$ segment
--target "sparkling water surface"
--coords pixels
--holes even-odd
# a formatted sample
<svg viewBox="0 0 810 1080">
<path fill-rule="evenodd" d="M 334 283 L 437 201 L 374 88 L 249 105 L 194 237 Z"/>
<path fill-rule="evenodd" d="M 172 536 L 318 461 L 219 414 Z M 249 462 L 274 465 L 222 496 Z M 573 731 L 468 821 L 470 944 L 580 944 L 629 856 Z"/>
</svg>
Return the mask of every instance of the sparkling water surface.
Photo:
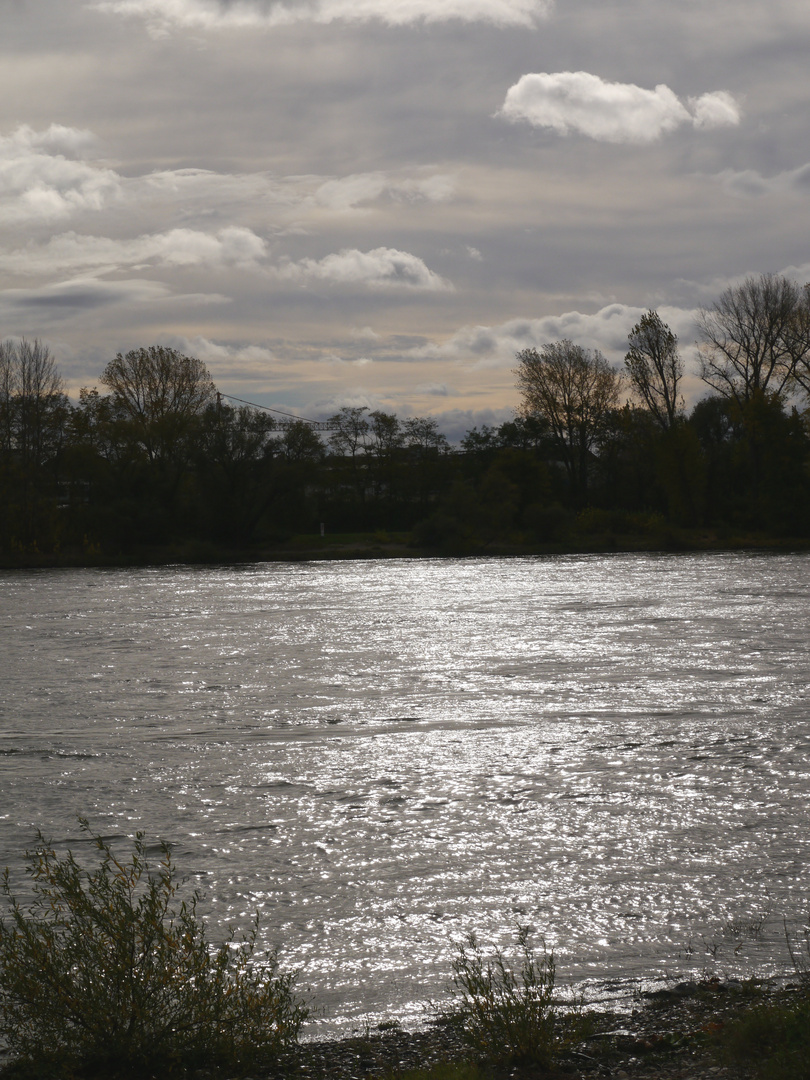
<svg viewBox="0 0 810 1080">
<path fill-rule="evenodd" d="M 0 858 L 24 889 L 21 860 L 36 831 L 81 851 L 77 814 L 120 846 L 138 829 L 171 842 L 180 868 L 202 889 L 212 929 L 262 913 L 262 941 L 301 971 L 300 984 L 321 1011 L 309 1034 L 329 1034 L 394 1017 L 410 1025 L 425 1020 L 424 1003 L 443 1001 L 457 942 L 472 929 L 486 942 L 508 943 L 517 924 L 533 926 L 555 950 L 559 975 L 595 1000 L 655 980 L 708 972 L 731 976 L 787 970 L 782 918 L 797 926 L 810 901 L 810 555 L 703 554 L 617 555 L 519 559 L 415 560 L 110 570 L 57 570 L 0 573 Z"/>
</svg>

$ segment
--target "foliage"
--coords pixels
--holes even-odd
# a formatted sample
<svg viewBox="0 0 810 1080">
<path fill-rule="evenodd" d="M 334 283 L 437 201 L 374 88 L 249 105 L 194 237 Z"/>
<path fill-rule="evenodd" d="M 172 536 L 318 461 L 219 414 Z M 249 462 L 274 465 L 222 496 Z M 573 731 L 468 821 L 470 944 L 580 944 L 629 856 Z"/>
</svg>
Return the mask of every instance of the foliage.
<svg viewBox="0 0 810 1080">
<path fill-rule="evenodd" d="M 554 955 L 543 947 L 539 956 L 534 952 L 528 927 L 518 927 L 516 955 L 512 960 L 498 948 L 487 956 L 473 932 L 459 946 L 453 965 L 453 981 L 455 1005 L 465 1038 L 479 1060 L 491 1063 L 550 1068 L 559 1050 L 561 1029 L 553 999 L 555 983 Z"/>
<path fill-rule="evenodd" d="M 744 1066 L 748 1075 L 757 1080 L 810 1080 L 810 999 L 804 994 L 793 1002 L 778 1001 L 760 1004 L 735 1019 L 722 1034 L 721 1042 L 726 1057 L 735 1064 Z"/>
<path fill-rule="evenodd" d="M 253 960 L 258 924 L 240 941 L 232 933 L 217 949 L 209 946 L 204 925 L 197 914 L 198 893 L 177 904 L 181 885 L 167 843 L 159 844 L 157 861 L 150 860 L 143 834 L 137 833 L 128 859 L 119 858 L 102 837 L 92 837 L 99 854 L 94 868 L 84 869 L 71 852 L 60 857 L 38 832 L 36 847 L 26 855 L 34 900 L 26 907 L 13 895 L 7 868 L 1 888 L 11 912 L 0 923 L 0 1032 L 23 1073 L 71 1075 L 145 1075 L 154 1070 L 175 1074 L 200 1065 L 227 1068 L 230 1073 L 273 1060 L 295 1040 L 308 1011 L 293 991 L 294 976 L 280 971 L 275 953 L 260 963 Z M 86 821 L 79 819 L 84 832 L 91 835 Z"/>
<path fill-rule="evenodd" d="M 390 1074 L 390 1080 L 484 1080 L 481 1070 L 475 1062 L 455 1062 L 445 1061 L 421 1068 L 410 1069 L 396 1072 Z"/>
<path fill-rule="evenodd" d="M 789 955 L 798 981 L 798 992 L 783 992 L 766 996 L 750 1010 L 737 1015 L 721 1036 L 721 1045 L 726 1057 L 736 1064 L 744 1065 L 751 1076 L 757 1080 L 810 1080 L 810 925 L 806 921 L 799 934 L 792 937 L 785 921 L 785 938 Z"/>
<path fill-rule="evenodd" d="M 582 496 L 586 491 L 590 460 L 606 430 L 612 412 L 618 407 L 622 378 L 598 350 L 589 350 L 565 340 L 545 345 L 541 351 L 531 348 L 518 353 L 517 383 L 522 399 L 521 409 L 524 416 L 536 418 L 548 424 L 557 449 L 574 488 Z"/>
<path fill-rule="evenodd" d="M 679 392 L 681 364 L 674 335 L 652 310 L 631 331 L 625 368 L 640 404 L 617 407 L 624 382 L 602 355 L 564 340 L 518 353 L 521 414 L 496 426 L 474 428 L 452 449 L 433 417 L 403 417 L 362 407 L 344 408 L 331 418 L 328 445 L 305 420 L 279 424 L 257 409 L 224 405 L 203 363 L 157 345 L 115 357 L 101 376 L 110 393 L 84 388 L 76 405 L 68 401 L 51 354 L 40 342 L 0 342 L 0 560 L 5 565 L 141 562 L 209 558 L 255 557 L 288 544 L 292 538 L 342 534 L 409 533 L 416 544 L 451 554 L 524 545 L 580 546 L 583 540 L 573 524 L 581 511 L 617 512 L 628 527 L 621 534 L 643 546 L 725 543 L 731 529 L 742 543 L 810 537 L 810 413 L 790 406 L 810 389 L 810 350 L 810 287 L 795 292 L 795 305 L 782 331 L 798 358 L 781 394 L 776 382 L 744 392 L 745 378 L 762 381 L 762 339 L 755 335 L 739 347 L 740 370 L 724 367 L 739 396 L 724 383 L 683 417 Z M 652 533 L 632 523 L 660 517 L 665 527 Z M 593 531 L 587 544 L 616 543 L 616 537 Z M 706 339 L 703 360 L 725 364 Z M 692 536 L 675 536 L 672 529 L 693 529 Z M 752 279 L 754 293 L 765 288 L 761 279 Z"/>
<path fill-rule="evenodd" d="M 214 401 L 216 391 L 206 366 L 197 358 L 184 356 L 172 348 L 153 346 L 119 354 L 106 365 L 100 381 L 111 391 L 116 408 L 126 417 L 129 438 L 146 453 L 150 461 L 167 461 L 176 457 L 194 420 Z"/>
<path fill-rule="evenodd" d="M 789 955 L 796 975 L 806 993 L 810 996 L 810 918 L 802 925 L 801 933 L 792 939 L 785 920 L 785 938 Z"/>
</svg>

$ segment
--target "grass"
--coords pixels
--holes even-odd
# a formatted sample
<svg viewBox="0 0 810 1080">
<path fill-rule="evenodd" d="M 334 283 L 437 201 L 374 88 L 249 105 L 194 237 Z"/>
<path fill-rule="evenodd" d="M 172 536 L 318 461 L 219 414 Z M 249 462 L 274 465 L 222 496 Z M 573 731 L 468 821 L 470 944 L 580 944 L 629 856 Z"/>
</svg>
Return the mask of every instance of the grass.
<svg viewBox="0 0 810 1080">
<path fill-rule="evenodd" d="M 720 1056 L 728 1063 L 745 1067 L 750 1075 L 761 1080 L 810 1080 L 810 996 L 802 991 L 793 1002 L 780 995 L 775 1001 L 764 1001 L 737 1018 L 726 1027 L 719 1039 Z"/>
<path fill-rule="evenodd" d="M 797 985 L 793 994 L 782 994 L 771 1000 L 764 1000 L 749 1011 L 734 1020 L 722 1034 L 721 1047 L 725 1057 L 732 1062 L 745 1065 L 758 1080 L 810 1080 L 810 925 L 805 925 L 800 935 L 792 939 L 785 922 L 785 938 L 788 952 L 797 980 Z"/>
<path fill-rule="evenodd" d="M 391 1074 L 396 1076 L 396 1080 L 488 1080 L 487 1074 L 483 1072 L 480 1066 L 474 1062 L 448 1062 L 439 1063 L 423 1068 L 410 1069 Z"/>
</svg>

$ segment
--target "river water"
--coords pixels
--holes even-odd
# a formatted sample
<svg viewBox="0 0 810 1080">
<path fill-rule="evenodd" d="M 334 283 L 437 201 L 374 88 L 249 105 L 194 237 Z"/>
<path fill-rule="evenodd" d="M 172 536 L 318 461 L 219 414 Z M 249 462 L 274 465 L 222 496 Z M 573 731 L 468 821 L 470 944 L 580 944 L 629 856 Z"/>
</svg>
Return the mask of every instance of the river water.
<svg viewBox="0 0 810 1080">
<path fill-rule="evenodd" d="M 58 570 L 0 573 L 0 859 L 23 889 L 22 858 L 36 830 L 81 852 L 77 814 L 121 848 L 137 829 L 170 842 L 181 869 L 201 888 L 212 932 L 261 912 L 263 944 L 277 946 L 320 1012 L 309 1033 L 329 1034 L 394 1017 L 412 1024 L 424 1019 L 424 1002 L 443 1000 L 457 943 L 473 929 L 484 942 L 509 943 L 517 923 L 532 926 L 555 951 L 559 976 L 596 1000 L 666 978 L 782 972 L 788 967 L 781 919 L 796 927 L 810 900 L 810 555 L 703 554 L 416 560 L 110 570 Z"/>
</svg>

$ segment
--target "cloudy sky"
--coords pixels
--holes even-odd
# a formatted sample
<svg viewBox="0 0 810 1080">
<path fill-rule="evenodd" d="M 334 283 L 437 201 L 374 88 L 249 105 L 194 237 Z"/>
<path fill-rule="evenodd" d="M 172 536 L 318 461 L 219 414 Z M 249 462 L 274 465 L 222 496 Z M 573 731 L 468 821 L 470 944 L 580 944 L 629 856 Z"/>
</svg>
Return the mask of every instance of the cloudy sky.
<svg viewBox="0 0 810 1080">
<path fill-rule="evenodd" d="M 222 392 L 318 418 L 347 403 L 410 415 L 439 414 L 448 433 L 508 417 L 517 402 L 513 373 L 516 350 L 568 337 L 621 363 L 628 331 L 647 307 L 657 308 L 692 357 L 695 309 L 748 273 L 783 272 L 804 283 L 810 276 L 810 5 L 804 0 L 398 0 L 0 0 L 0 337 L 38 337 L 50 344 L 71 392 L 95 383 L 108 358 L 139 345 L 168 344 L 205 360 Z M 687 391 L 694 400 L 704 389 L 693 374 Z"/>
</svg>

